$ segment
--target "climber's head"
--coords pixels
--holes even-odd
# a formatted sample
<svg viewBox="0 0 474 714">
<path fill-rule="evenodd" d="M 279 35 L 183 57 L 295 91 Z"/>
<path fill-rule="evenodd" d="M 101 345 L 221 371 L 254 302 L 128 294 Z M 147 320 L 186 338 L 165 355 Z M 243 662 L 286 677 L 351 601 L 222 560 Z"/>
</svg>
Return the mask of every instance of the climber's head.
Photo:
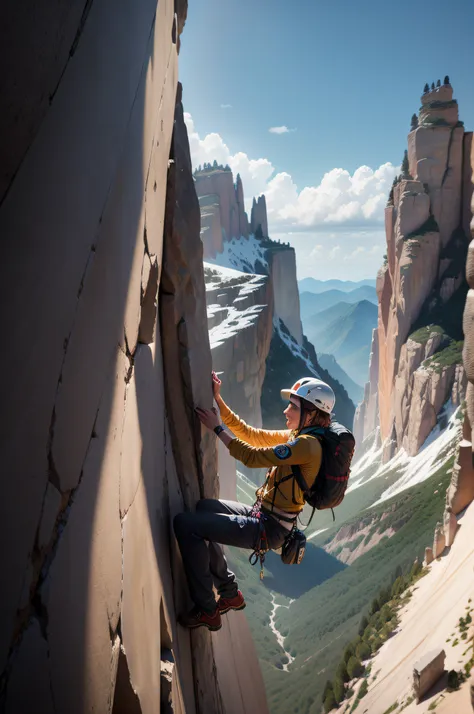
<svg viewBox="0 0 474 714">
<path fill-rule="evenodd" d="M 335 395 L 331 387 L 319 379 L 304 377 L 296 382 L 291 389 L 285 389 L 281 390 L 282 399 L 290 401 L 284 412 L 287 420 L 287 429 L 298 431 L 307 426 L 329 426 L 331 419 L 331 415 L 335 402 Z"/>
</svg>

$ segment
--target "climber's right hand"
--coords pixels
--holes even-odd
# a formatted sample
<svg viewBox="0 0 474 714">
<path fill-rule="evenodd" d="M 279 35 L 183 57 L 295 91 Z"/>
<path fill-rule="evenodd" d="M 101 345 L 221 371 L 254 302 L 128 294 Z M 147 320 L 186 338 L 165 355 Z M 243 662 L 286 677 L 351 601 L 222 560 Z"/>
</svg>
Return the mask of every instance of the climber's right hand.
<svg viewBox="0 0 474 714">
<path fill-rule="evenodd" d="M 220 379 L 217 375 L 215 371 L 212 371 L 212 380 L 213 396 L 216 401 L 219 401 L 220 397 L 220 387 L 222 383 Z"/>
</svg>

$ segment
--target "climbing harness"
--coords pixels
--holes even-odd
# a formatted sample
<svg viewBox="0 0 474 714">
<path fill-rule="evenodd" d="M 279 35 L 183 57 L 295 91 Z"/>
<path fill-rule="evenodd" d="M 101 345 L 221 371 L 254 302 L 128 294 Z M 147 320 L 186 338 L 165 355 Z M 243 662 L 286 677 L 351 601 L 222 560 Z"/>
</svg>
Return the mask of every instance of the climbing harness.
<svg viewBox="0 0 474 714">
<path fill-rule="evenodd" d="M 259 528 L 259 532 L 256 544 L 254 550 L 249 557 L 249 562 L 253 567 L 260 560 L 260 579 L 263 580 L 264 576 L 264 563 L 266 554 L 269 550 L 268 545 L 264 522 L 265 517 L 261 509 L 262 502 L 260 497 L 253 506 L 249 516 L 258 520 Z"/>
</svg>

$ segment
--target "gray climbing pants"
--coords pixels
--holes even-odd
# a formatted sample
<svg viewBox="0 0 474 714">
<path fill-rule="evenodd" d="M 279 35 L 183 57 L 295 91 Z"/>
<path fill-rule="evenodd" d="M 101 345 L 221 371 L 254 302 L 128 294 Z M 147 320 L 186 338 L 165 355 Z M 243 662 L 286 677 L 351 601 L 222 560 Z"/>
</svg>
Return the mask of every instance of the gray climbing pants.
<svg viewBox="0 0 474 714">
<path fill-rule="evenodd" d="M 212 586 L 214 585 L 221 597 L 232 598 L 237 595 L 238 587 L 234 573 L 229 570 L 221 545 L 230 545 L 253 551 L 258 543 L 260 535 L 260 520 L 250 516 L 251 507 L 237 502 L 208 499 L 202 499 L 197 504 L 195 512 L 184 512 L 176 515 L 174 519 L 174 529 L 181 553 L 191 597 L 198 608 L 209 613 L 214 612 L 216 604 Z M 270 549 L 280 548 L 289 532 L 279 522 L 270 516 L 262 516 L 264 520 L 267 544 Z"/>
</svg>

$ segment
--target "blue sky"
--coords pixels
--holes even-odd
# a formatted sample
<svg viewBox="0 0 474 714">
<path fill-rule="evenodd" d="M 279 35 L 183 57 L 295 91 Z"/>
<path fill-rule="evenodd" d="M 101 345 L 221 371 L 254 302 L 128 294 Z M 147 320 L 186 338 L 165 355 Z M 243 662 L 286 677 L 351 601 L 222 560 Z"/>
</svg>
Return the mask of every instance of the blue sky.
<svg viewBox="0 0 474 714">
<path fill-rule="evenodd" d="M 368 0 L 296 1 L 292 3 L 281 0 L 190 0 L 180 56 L 180 78 L 183 84 L 183 101 L 194 137 L 194 159 L 210 157 L 214 145 L 217 159 L 225 155 L 222 144 L 233 158 L 231 166 L 241 169 L 247 199 L 253 191 L 266 190 L 266 184 L 278 175 L 286 194 L 319 187 L 326 173 L 329 196 L 349 188 L 351 199 L 361 194 L 359 173 L 356 188 L 348 183 L 360 167 L 370 167 L 374 172 L 389 163 L 380 175 L 369 176 L 362 171 L 364 198 L 374 202 L 362 213 L 346 207 L 331 230 L 312 219 L 292 232 L 289 219 L 284 224 L 270 221 L 270 234 L 289 240 L 297 249 L 299 278 L 309 274 L 318 277 L 373 277 L 385 248 L 381 225 L 382 203 L 377 197 L 390 185 L 396 165 L 401 161 L 412 114 L 418 110 L 423 85 L 449 73 L 467 130 L 474 129 L 474 65 L 472 45 L 474 26 L 474 1 L 455 0 L 449 4 L 435 0 L 429 3 L 401 0 L 397 3 Z M 269 128 L 286 126 L 290 131 L 279 134 L 269 132 Z M 340 257 L 355 253 L 357 248 L 363 248 L 345 265 Z M 274 200 L 282 201 L 273 184 Z M 342 169 L 348 173 L 334 175 L 334 169 Z"/>
</svg>

